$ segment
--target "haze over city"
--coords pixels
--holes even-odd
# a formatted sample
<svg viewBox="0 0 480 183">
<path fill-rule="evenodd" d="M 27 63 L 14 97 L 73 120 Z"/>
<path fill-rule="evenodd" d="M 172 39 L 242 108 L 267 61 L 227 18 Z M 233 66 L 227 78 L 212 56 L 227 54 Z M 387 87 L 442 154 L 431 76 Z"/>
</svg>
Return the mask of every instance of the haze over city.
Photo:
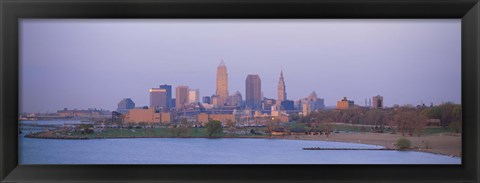
<svg viewBox="0 0 480 183">
<path fill-rule="evenodd" d="M 138 106 L 149 106 L 149 89 L 164 84 L 176 86 L 185 85 L 193 89 L 200 89 L 200 96 L 210 96 L 215 93 L 216 70 L 222 58 L 228 68 L 228 82 L 230 95 L 239 90 L 245 98 L 245 80 L 248 74 L 258 74 L 261 79 L 261 88 L 266 98 L 277 98 L 277 87 L 280 70 L 284 75 L 288 100 L 295 100 L 306 97 L 314 90 L 319 98 L 325 99 L 325 105 L 332 106 L 345 96 L 362 106 L 365 99 L 377 95 L 383 95 L 386 106 L 410 104 L 451 102 L 460 103 L 461 93 L 460 20 L 251 20 L 55 20 L 25 19 L 20 21 L 20 70 L 21 112 L 53 112 L 65 108 L 98 108 L 115 110 L 119 101 L 124 98 L 132 98 Z"/>
</svg>

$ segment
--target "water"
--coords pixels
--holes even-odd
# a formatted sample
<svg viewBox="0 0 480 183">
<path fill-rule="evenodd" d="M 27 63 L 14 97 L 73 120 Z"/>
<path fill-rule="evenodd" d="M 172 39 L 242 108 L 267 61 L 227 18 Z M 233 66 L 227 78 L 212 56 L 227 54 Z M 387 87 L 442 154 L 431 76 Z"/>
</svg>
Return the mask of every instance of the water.
<svg viewBox="0 0 480 183">
<path fill-rule="evenodd" d="M 379 146 L 349 143 L 299 140 L 265 139 L 230 139 L 182 138 L 151 138 L 117 139 L 70 140 L 25 138 L 19 135 L 20 141 L 19 151 L 20 155 L 19 164 L 461 164 L 461 158 L 411 151 L 384 151 L 372 150 L 350 151 L 335 151 L 301 150 L 305 147 L 324 147 L 331 148 L 335 147 L 354 148 L 383 148 Z"/>
</svg>

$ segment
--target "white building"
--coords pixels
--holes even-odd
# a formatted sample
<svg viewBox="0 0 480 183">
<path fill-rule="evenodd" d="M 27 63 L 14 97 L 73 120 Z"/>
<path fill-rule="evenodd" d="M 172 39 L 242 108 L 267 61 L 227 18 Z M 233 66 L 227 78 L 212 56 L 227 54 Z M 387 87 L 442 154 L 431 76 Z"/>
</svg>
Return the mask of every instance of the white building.
<svg viewBox="0 0 480 183">
<path fill-rule="evenodd" d="M 188 93 L 188 103 L 198 103 L 200 100 L 200 96 L 199 89 L 190 89 Z"/>
</svg>

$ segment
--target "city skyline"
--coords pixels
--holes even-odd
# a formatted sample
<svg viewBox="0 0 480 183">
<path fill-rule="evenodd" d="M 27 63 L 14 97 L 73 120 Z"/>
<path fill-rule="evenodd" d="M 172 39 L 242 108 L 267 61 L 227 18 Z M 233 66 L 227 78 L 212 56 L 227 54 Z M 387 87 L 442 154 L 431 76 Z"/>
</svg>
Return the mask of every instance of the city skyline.
<svg viewBox="0 0 480 183">
<path fill-rule="evenodd" d="M 222 58 L 228 66 L 228 92 L 240 91 L 245 97 L 245 77 L 250 74 L 258 74 L 262 81 L 262 91 L 265 97 L 278 99 L 278 71 L 283 73 L 289 101 L 306 97 L 312 92 L 316 92 L 319 98 L 324 98 L 326 106 L 334 106 L 336 102 L 345 96 L 362 106 L 364 99 L 379 95 L 385 97 L 385 106 L 410 104 L 451 102 L 460 103 L 460 20 L 370 20 L 280 21 L 254 20 L 218 21 L 171 20 L 159 21 L 136 21 L 120 20 L 116 21 L 86 20 L 21 20 L 21 35 L 21 112 L 52 112 L 65 108 L 99 108 L 114 110 L 121 99 L 130 98 L 139 106 L 149 106 L 148 90 L 165 83 L 175 88 L 181 85 L 200 89 L 201 97 L 215 95 L 215 69 Z M 131 38 L 120 38 L 132 32 L 145 33 L 149 38 L 134 34 Z M 196 28 L 198 36 L 194 35 L 187 36 L 189 28 Z M 108 35 L 105 31 L 119 28 Z M 158 56 L 159 49 L 165 56 Z M 336 53 L 328 53 L 335 48 Z M 168 54 L 169 49 L 176 54 Z M 332 37 L 334 31 L 340 32 Z M 253 41 L 256 45 L 246 44 Z M 122 50 L 127 53 L 117 53 Z"/>
</svg>

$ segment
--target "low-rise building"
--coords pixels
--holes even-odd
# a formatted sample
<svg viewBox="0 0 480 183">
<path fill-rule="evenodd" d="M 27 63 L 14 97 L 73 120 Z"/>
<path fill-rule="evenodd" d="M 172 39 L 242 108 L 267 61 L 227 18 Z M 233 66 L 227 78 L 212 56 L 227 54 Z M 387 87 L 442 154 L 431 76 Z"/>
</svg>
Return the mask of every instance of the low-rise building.
<svg viewBox="0 0 480 183">
<path fill-rule="evenodd" d="M 161 123 L 167 124 L 171 123 L 173 118 L 171 113 L 169 112 L 163 112 L 159 115 L 161 115 Z"/>
<path fill-rule="evenodd" d="M 285 114 L 279 114 L 281 115 L 272 117 L 272 120 L 280 122 L 288 122 L 289 120 L 289 116 Z"/>
<path fill-rule="evenodd" d="M 197 115 L 197 121 L 202 124 L 204 125 L 210 121 L 213 120 L 219 121 L 223 124 L 221 125 L 227 125 L 225 124 L 229 121 L 233 121 L 234 122 L 236 121 L 235 116 L 234 114 L 213 114 L 201 113 Z"/>
<path fill-rule="evenodd" d="M 74 118 L 103 118 L 107 117 L 107 118 L 111 117 L 111 113 L 112 114 L 110 111 L 93 109 L 83 110 L 76 110 L 78 109 L 70 110 L 66 108 L 63 110 L 59 110 L 58 109 L 57 114 L 59 117 Z"/>
<path fill-rule="evenodd" d="M 441 120 L 439 119 L 427 119 L 426 122 L 426 126 L 440 126 L 441 124 Z"/>
<path fill-rule="evenodd" d="M 348 109 L 354 107 L 354 101 L 348 100 L 347 97 L 344 97 L 342 100 L 338 101 L 337 102 L 337 109 Z"/>
<path fill-rule="evenodd" d="M 383 96 L 378 95 L 373 97 L 372 98 L 373 104 L 372 108 L 383 108 L 384 106 L 383 100 Z"/>
<path fill-rule="evenodd" d="M 167 112 L 156 112 L 156 110 L 152 108 L 136 108 L 134 109 L 130 109 L 127 113 L 124 118 L 124 122 L 127 123 L 165 123 L 167 124 L 171 122 L 172 118 L 171 113 Z"/>
</svg>

